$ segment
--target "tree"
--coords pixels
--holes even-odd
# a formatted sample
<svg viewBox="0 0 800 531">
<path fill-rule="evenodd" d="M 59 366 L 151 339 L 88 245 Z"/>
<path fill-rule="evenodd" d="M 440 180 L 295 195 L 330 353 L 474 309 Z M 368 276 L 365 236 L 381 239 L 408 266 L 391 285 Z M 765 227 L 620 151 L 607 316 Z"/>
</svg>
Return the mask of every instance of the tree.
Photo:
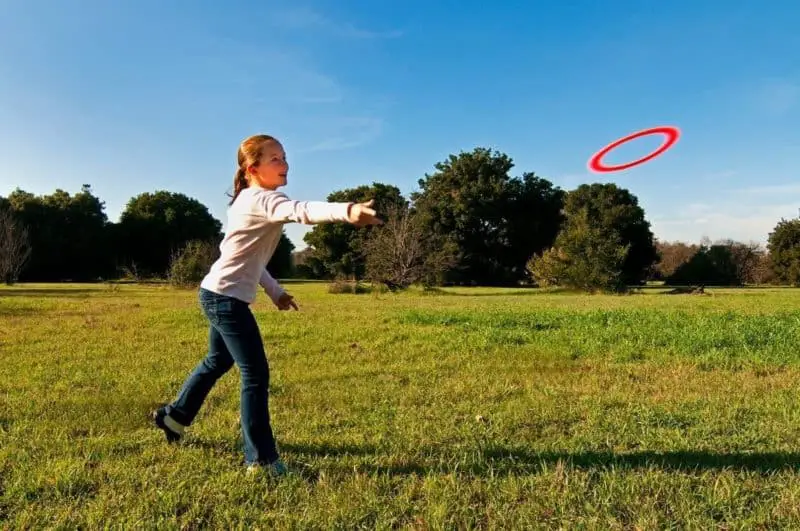
<svg viewBox="0 0 800 531">
<path fill-rule="evenodd" d="M 760 244 L 754 242 L 746 243 L 738 242 L 728 239 L 712 243 L 707 239 L 698 246 L 681 243 L 667 244 L 660 244 L 659 249 L 662 257 L 658 267 L 667 285 L 701 285 L 734 286 L 758 283 L 764 278 L 763 272 L 758 269 L 763 266 L 762 258 L 766 253 Z"/>
<path fill-rule="evenodd" d="M 432 234 L 426 234 L 424 228 L 407 207 L 393 206 L 386 213 L 385 224 L 377 228 L 368 237 L 365 246 L 366 268 L 366 276 L 371 282 L 383 284 L 393 291 L 406 288 L 417 283 L 432 286 L 440 283 L 444 273 L 455 261 L 457 250 L 451 242 L 444 242 Z"/>
<path fill-rule="evenodd" d="M 294 270 L 292 256 L 295 246 L 286 235 L 285 231 L 283 231 L 278 244 L 266 268 L 274 278 L 289 278 L 293 276 Z"/>
<path fill-rule="evenodd" d="M 313 262 L 321 266 L 326 277 L 345 277 L 355 279 L 363 278 L 365 271 L 364 244 L 374 227 L 358 228 L 348 224 L 338 223 L 316 224 L 311 231 L 304 236 L 304 240 L 313 250 Z M 393 206 L 407 206 L 407 201 L 401 194 L 397 187 L 376 182 L 369 186 L 365 186 L 333 192 L 326 199 L 330 202 L 363 202 L 374 199 L 374 208 L 379 214 L 386 211 Z"/>
<path fill-rule="evenodd" d="M 621 272 L 621 281 L 627 285 L 635 285 L 643 283 L 646 279 L 649 271 L 658 259 L 658 255 L 653 235 L 643 209 L 639 206 L 637 198 L 627 190 L 610 183 L 606 184 L 595 183 L 582 185 L 568 194 L 565 204 L 565 213 L 567 217 L 582 211 L 586 212 L 589 223 L 600 228 L 611 237 L 618 238 L 622 245 L 629 248 Z"/>
<path fill-rule="evenodd" d="M 145 274 L 156 276 L 166 276 L 173 254 L 180 251 L 191 241 L 220 241 L 221 223 L 213 217 L 202 203 L 183 194 L 164 191 L 157 191 L 153 193 L 143 193 L 133 198 L 128 202 L 116 228 L 117 255 L 118 265 L 134 266 Z"/>
<path fill-rule="evenodd" d="M 738 275 L 737 266 L 730 246 L 724 245 L 702 245 L 698 251 L 693 255 L 691 259 L 677 268 L 674 273 L 665 280 L 665 284 L 670 285 L 736 286 L 742 284 L 742 280 Z"/>
<path fill-rule="evenodd" d="M 292 258 L 296 276 L 300 278 L 309 279 L 321 279 L 325 277 L 325 268 L 321 261 L 314 256 L 315 250 L 311 247 L 307 247 L 300 251 L 293 253 Z"/>
<path fill-rule="evenodd" d="M 757 285 L 772 284 L 776 283 L 776 276 L 773 267 L 771 255 L 765 251 L 759 256 L 756 264 L 753 270 L 753 276 L 752 283 Z"/>
<path fill-rule="evenodd" d="M 656 247 L 659 258 L 653 269 L 653 278 L 657 280 L 663 280 L 669 277 L 682 265 L 690 260 L 699 250 L 699 246 L 682 242 L 657 242 Z"/>
<path fill-rule="evenodd" d="M 89 185 L 84 185 L 79 193 L 72 195 L 60 189 L 49 195 L 39 196 L 17 189 L 8 196 L 7 203 L 20 221 L 28 228 L 32 251 L 30 261 L 21 278 L 30 281 L 59 281 L 63 280 L 86 281 L 108 276 L 111 272 L 111 257 L 107 246 L 108 226 L 104 203 L 93 194 Z"/>
<path fill-rule="evenodd" d="M 590 292 L 600 291 L 617 292 L 625 291 L 627 287 L 624 268 L 631 247 L 630 243 L 624 242 L 618 231 L 612 227 L 604 227 L 596 223 L 587 210 L 583 210 L 568 216 L 564 230 L 558 235 L 554 247 L 538 256 L 534 256 L 529 262 L 528 267 L 534 279 L 542 286 L 558 285 Z"/>
<path fill-rule="evenodd" d="M 538 253 L 528 262 L 528 268 L 535 279 L 585 290 L 623 291 L 629 286 L 644 283 L 658 257 L 652 232 L 636 197 L 613 184 L 586 184 L 568 193 L 564 206 L 565 223 L 549 253 Z"/>
<path fill-rule="evenodd" d="M 743 284 L 756 284 L 760 283 L 758 279 L 759 271 L 758 271 L 762 258 L 766 253 L 766 249 L 760 244 L 756 242 L 738 242 L 731 240 L 725 240 L 717 244 L 728 247 L 734 266 L 738 283 Z"/>
<path fill-rule="evenodd" d="M 768 236 L 768 250 L 772 260 L 772 266 L 777 281 L 800 287 L 800 218 L 789 220 L 782 219 Z"/>
<path fill-rule="evenodd" d="M 509 285 L 518 283 L 526 277 L 526 261 L 531 255 L 552 245 L 563 219 L 560 213 L 564 194 L 549 182 L 527 172 L 520 178 L 512 178 L 509 174 L 514 165 L 512 159 L 505 154 L 483 148 L 476 148 L 471 152 L 462 152 L 434 165 L 437 171 L 419 180 L 420 191 L 412 194 L 413 207 L 426 231 L 452 242 L 460 250 L 457 262 L 447 276 L 447 282 L 460 284 Z"/>
<path fill-rule="evenodd" d="M 27 228 L 20 223 L 8 205 L 0 204 L 0 279 L 8 285 L 14 284 L 19 278 L 20 274 L 30 255 L 31 250 Z"/>
</svg>

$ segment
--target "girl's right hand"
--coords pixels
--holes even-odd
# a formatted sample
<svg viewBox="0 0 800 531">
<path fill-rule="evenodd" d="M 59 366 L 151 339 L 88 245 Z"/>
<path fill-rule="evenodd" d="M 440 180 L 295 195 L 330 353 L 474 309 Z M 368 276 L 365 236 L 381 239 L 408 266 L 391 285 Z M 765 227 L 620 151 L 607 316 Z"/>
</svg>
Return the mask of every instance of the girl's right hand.
<svg viewBox="0 0 800 531">
<path fill-rule="evenodd" d="M 375 210 L 371 208 L 375 200 L 371 200 L 364 203 L 355 203 L 350 205 L 348 212 L 349 222 L 354 225 L 361 227 L 371 225 L 379 225 L 383 221 L 379 219 Z"/>
</svg>

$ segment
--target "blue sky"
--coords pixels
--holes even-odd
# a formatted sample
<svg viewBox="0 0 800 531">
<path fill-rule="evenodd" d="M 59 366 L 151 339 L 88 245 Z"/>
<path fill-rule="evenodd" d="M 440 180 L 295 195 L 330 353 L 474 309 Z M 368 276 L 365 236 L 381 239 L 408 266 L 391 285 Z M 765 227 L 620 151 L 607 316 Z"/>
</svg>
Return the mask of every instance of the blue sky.
<svg viewBox="0 0 800 531">
<path fill-rule="evenodd" d="M 223 224 L 238 143 L 249 134 L 264 132 L 280 137 L 292 164 L 286 191 L 294 199 L 322 200 L 330 191 L 378 181 L 395 184 L 406 194 L 416 189 L 418 179 L 450 154 L 485 146 L 510 154 L 516 164 L 514 175 L 530 170 L 567 190 L 585 182 L 616 182 L 638 196 L 658 239 L 696 241 L 703 237 L 763 241 L 779 219 L 797 217 L 800 206 L 800 3 L 780 0 L 646 2 L 629 0 L 550 2 L 423 1 L 313 0 L 306 2 L 175 0 L 99 1 L 0 0 L 0 195 L 19 187 L 37 194 L 60 188 L 76 193 L 87 182 L 106 203 L 108 216 L 115 221 L 128 199 L 138 193 L 168 188 L 201 200 Z M 660 125 L 677 125 L 684 133 L 679 142 L 660 158 L 625 172 L 598 175 L 587 172 L 587 159 L 605 145 L 634 131 Z M 651 152 L 662 140 L 653 135 L 615 150 L 605 161 L 621 164 Z M 287 233 L 300 248 L 306 227 L 292 224 Z"/>
</svg>

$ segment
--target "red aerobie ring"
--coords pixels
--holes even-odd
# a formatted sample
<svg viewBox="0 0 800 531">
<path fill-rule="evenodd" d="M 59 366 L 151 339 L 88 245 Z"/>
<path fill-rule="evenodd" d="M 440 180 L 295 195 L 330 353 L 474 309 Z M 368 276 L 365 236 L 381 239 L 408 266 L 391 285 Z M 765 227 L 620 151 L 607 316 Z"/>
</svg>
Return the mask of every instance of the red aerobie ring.
<svg viewBox="0 0 800 531">
<path fill-rule="evenodd" d="M 680 131 L 677 127 L 671 126 L 662 126 L 643 130 L 642 130 L 615 141 L 596 153 L 589 161 L 588 165 L 591 170 L 601 173 L 619 171 L 627 169 L 644 163 L 662 154 L 676 143 L 680 135 Z M 613 166 L 606 166 L 601 163 L 601 159 L 611 151 L 617 147 L 634 139 L 654 134 L 662 134 L 666 136 L 666 140 L 658 149 L 647 155 L 637 160 L 624 164 Z"/>
</svg>

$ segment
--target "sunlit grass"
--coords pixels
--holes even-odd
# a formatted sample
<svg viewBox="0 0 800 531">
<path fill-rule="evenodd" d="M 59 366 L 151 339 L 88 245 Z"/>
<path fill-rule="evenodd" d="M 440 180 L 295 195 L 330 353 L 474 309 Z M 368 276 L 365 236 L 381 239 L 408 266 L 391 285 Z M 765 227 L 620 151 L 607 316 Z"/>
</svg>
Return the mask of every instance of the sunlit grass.
<svg viewBox="0 0 800 531">
<path fill-rule="evenodd" d="M 238 417 L 238 375 L 235 369 L 217 385 L 184 443 L 169 447 L 147 421 L 152 408 L 173 398 L 185 376 L 204 355 L 207 330 L 194 291 L 177 291 L 164 286 L 22 286 L 0 289 L 0 523 L 13 528 L 71 527 L 216 528 L 367 528 L 406 527 L 424 529 L 553 527 L 611 529 L 647 528 L 796 527 L 800 524 L 800 413 L 797 384 L 800 373 L 800 291 L 785 289 L 710 290 L 712 296 L 668 296 L 656 289 L 629 296 L 593 296 L 532 290 L 448 289 L 441 293 L 330 295 L 323 284 L 287 283 L 302 312 L 275 312 L 263 296 L 255 306 L 272 367 L 272 414 L 282 454 L 296 475 L 275 483 L 243 474 Z"/>
</svg>

